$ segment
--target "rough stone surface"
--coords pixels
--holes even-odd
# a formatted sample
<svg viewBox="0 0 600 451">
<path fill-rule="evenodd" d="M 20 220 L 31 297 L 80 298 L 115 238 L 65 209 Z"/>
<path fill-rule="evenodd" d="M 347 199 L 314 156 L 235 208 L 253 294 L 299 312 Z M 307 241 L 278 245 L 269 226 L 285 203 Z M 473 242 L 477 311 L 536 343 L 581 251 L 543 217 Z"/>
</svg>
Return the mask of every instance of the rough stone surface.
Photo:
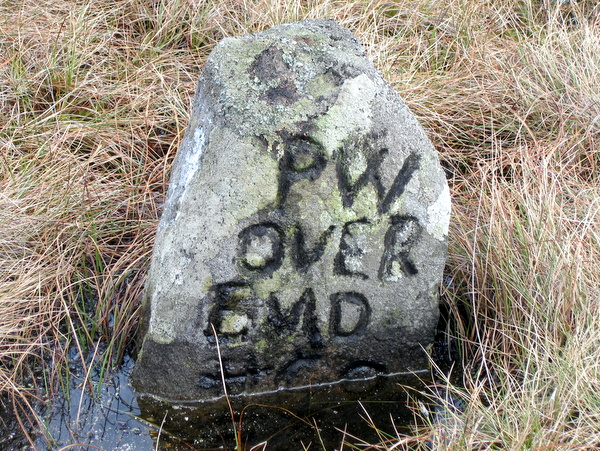
<svg viewBox="0 0 600 451">
<path fill-rule="evenodd" d="M 207 399 L 222 395 L 221 373 L 225 378 L 230 394 L 259 392 L 427 368 L 424 347 L 431 343 L 438 317 L 438 288 L 445 260 L 450 209 L 449 190 L 435 150 L 407 106 L 369 62 L 355 36 L 332 21 L 321 20 L 282 25 L 257 34 L 225 39 L 213 50 L 200 77 L 191 121 L 175 162 L 146 287 L 142 328 L 143 340 L 132 382 L 139 391 L 166 399 Z"/>
</svg>

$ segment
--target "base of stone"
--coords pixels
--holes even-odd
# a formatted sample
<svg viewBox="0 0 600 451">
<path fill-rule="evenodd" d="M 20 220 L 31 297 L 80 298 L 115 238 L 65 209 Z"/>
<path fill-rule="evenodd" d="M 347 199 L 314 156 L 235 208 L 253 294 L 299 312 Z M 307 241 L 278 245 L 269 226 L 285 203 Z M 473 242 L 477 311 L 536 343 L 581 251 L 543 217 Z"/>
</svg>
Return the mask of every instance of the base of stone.
<svg viewBox="0 0 600 451">
<path fill-rule="evenodd" d="M 416 423 L 413 413 L 414 402 L 425 389 L 430 370 L 425 370 L 417 373 L 405 373 L 283 390 L 246 396 L 228 397 L 234 412 L 236 426 L 240 431 L 242 449 L 249 449 L 264 442 L 268 442 L 267 449 L 301 449 L 312 442 L 316 449 L 329 449 L 339 449 L 343 441 L 356 442 L 355 437 L 370 443 L 382 441 L 370 422 L 379 430 L 394 437 L 397 431 L 406 431 Z M 202 449 L 235 449 L 235 433 L 226 397 L 200 402 L 188 402 L 177 405 L 172 401 L 166 402 L 150 397 L 143 397 L 138 399 L 142 417 L 162 427 L 158 448 L 172 451 L 189 450 L 190 446 Z"/>
</svg>

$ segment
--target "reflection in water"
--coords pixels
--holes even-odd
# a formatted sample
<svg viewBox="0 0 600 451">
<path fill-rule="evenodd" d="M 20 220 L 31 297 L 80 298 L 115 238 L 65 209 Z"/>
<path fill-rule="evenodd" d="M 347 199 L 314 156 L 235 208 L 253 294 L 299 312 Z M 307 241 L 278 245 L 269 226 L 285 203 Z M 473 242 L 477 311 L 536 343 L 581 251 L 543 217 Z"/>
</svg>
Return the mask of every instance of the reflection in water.
<svg viewBox="0 0 600 451">
<path fill-rule="evenodd" d="M 128 380 L 134 361 L 128 357 L 119 372 L 107 377 L 99 384 L 99 374 L 92 377 L 94 394 L 90 393 L 89 385 L 81 386 L 82 380 L 73 378 L 69 395 L 54 401 L 44 418 L 48 433 L 46 438 L 41 434 L 35 444 L 37 449 L 57 449 L 70 445 L 83 445 L 74 449 L 136 450 L 171 450 L 234 449 L 237 433 L 244 449 L 266 442 L 266 449 L 339 449 L 344 440 L 355 443 L 360 439 L 374 443 L 382 441 L 370 422 L 392 437 L 415 422 L 406 402 L 409 396 L 415 397 L 416 391 L 410 388 L 410 394 L 402 387 L 406 385 L 419 389 L 423 387 L 415 375 L 377 376 L 362 380 L 267 393 L 260 396 L 230 398 L 235 418 L 235 430 L 225 397 L 195 405 L 166 406 L 150 398 L 137 399 Z"/>
<path fill-rule="evenodd" d="M 139 402 L 143 413 L 163 423 L 165 433 L 158 448 L 166 450 L 213 449 L 233 449 L 237 435 L 244 450 L 266 442 L 266 449 L 339 449 L 345 440 L 355 443 L 359 441 L 377 443 L 382 440 L 373 425 L 393 438 L 399 430 L 406 432 L 409 425 L 415 422 L 407 403 L 409 396 L 413 398 L 423 386 L 416 375 L 403 374 L 391 376 L 377 376 L 362 380 L 342 382 L 260 394 L 247 397 L 236 396 L 229 399 L 234 412 L 233 422 L 225 397 L 200 404 L 180 405 L 174 408 L 148 398 L 141 398 Z M 407 391 L 406 384 L 414 387 Z"/>
<path fill-rule="evenodd" d="M 47 436 L 40 434 L 35 444 L 36 450 L 57 449 L 70 445 L 92 445 L 99 448 L 76 447 L 77 450 L 94 449 L 132 451 L 153 450 L 154 444 L 149 432 L 153 427 L 139 418 L 140 412 L 132 389 L 127 379 L 134 363 L 132 358 L 125 357 L 124 363 L 118 373 L 104 377 L 100 385 L 101 374 L 95 374 L 91 376 L 92 385 L 82 385 L 82 378 L 71 377 L 69 393 L 64 393 L 60 398 L 52 400 L 50 408 L 43 418 L 47 428 Z"/>
</svg>

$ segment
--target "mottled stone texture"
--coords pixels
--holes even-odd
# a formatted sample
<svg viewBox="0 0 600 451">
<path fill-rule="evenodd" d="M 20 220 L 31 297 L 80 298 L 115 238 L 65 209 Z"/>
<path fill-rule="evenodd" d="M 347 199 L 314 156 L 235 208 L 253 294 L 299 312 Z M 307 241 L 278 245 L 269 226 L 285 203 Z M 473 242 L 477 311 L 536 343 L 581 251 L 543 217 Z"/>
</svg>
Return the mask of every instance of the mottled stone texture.
<svg viewBox="0 0 600 451">
<path fill-rule="evenodd" d="M 208 399 L 223 394 L 216 339 L 220 347 L 224 375 L 230 394 L 249 393 L 398 372 L 422 370 L 428 366 L 424 348 L 431 342 L 438 317 L 438 289 L 446 254 L 450 204 L 449 190 L 434 148 L 404 103 L 369 62 L 355 36 L 332 21 L 321 20 L 282 25 L 257 34 L 225 39 L 211 53 L 199 81 L 191 121 L 175 162 L 166 203 L 159 227 L 145 293 L 141 349 L 132 379 L 137 390 L 166 399 Z"/>
</svg>

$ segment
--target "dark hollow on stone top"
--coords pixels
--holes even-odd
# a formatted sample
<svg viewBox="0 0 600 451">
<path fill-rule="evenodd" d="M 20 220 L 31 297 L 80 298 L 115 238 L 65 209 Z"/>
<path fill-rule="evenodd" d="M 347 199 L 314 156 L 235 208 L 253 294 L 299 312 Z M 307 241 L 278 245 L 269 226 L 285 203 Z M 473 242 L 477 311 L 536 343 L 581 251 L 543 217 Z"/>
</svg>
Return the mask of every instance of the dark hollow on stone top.
<svg viewBox="0 0 600 451">
<path fill-rule="evenodd" d="M 175 162 L 145 290 L 141 348 L 132 381 L 140 392 L 171 400 L 210 399 L 222 395 L 221 374 L 231 394 L 247 394 L 428 368 L 425 349 L 432 341 L 438 316 L 438 288 L 445 260 L 450 206 L 449 190 L 436 153 L 415 117 L 366 58 L 357 38 L 333 21 L 319 20 L 282 25 L 257 34 L 225 39 L 214 48 L 199 79 L 191 121 Z"/>
</svg>

